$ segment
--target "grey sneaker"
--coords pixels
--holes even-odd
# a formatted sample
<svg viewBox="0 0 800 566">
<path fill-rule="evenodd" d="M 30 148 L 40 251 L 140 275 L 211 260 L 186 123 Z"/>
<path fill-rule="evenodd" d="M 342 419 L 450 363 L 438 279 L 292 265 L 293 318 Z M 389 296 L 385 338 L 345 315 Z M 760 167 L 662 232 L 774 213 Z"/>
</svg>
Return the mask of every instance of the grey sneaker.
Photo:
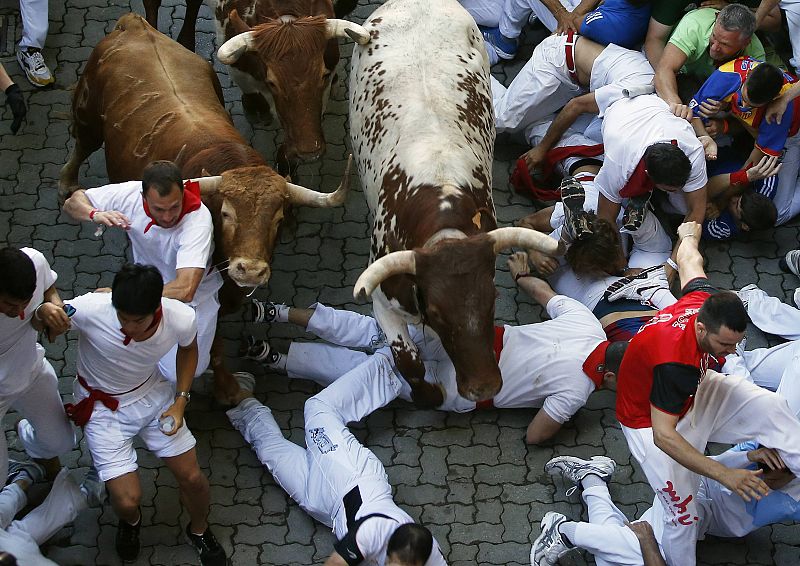
<svg viewBox="0 0 800 566">
<path fill-rule="evenodd" d="M 18 480 L 27 480 L 30 485 L 43 481 L 46 475 L 45 470 L 42 466 L 35 462 L 31 461 L 18 461 L 9 459 L 8 468 L 8 473 L 6 485 L 10 484 Z"/>
<path fill-rule="evenodd" d="M 649 303 L 656 291 L 660 289 L 669 289 L 669 285 L 664 266 L 660 265 L 642 270 L 638 275 L 621 278 L 609 285 L 604 294 L 605 299 L 611 302 L 624 298 L 639 301 L 643 303 Z"/>
<path fill-rule="evenodd" d="M 87 504 L 91 507 L 102 507 L 106 497 L 105 483 L 101 480 L 95 467 L 91 466 L 79 487 L 80 490 L 86 498 Z"/>
<path fill-rule="evenodd" d="M 567 517 L 562 514 L 554 512 L 548 512 L 544 516 L 541 522 L 541 533 L 534 543 L 531 552 L 531 566 L 557 565 L 560 558 L 575 548 L 568 547 L 562 536 L 558 529 L 561 524 L 567 521 Z"/>
<path fill-rule="evenodd" d="M 577 457 L 569 456 L 559 456 L 552 459 L 545 464 L 544 471 L 551 475 L 560 475 L 564 478 L 573 482 L 576 486 L 580 484 L 581 480 L 588 475 L 592 474 L 596 475 L 605 482 L 609 481 L 616 467 L 616 463 L 613 459 L 603 456 L 594 456 L 589 460 L 585 460 Z M 573 488 L 566 493 L 569 495 L 574 492 Z"/>
<path fill-rule="evenodd" d="M 754 292 L 759 292 L 763 293 L 763 291 L 759 288 L 757 284 L 748 284 L 740 289 L 733 292 L 740 298 L 746 309 L 748 307 L 748 303 L 750 295 Z"/>
<path fill-rule="evenodd" d="M 234 372 L 234 376 L 241 389 L 251 392 L 254 390 L 255 381 L 255 377 L 251 373 L 245 372 Z"/>
<path fill-rule="evenodd" d="M 54 83 L 55 79 L 46 64 L 40 49 L 32 47 L 26 48 L 17 48 L 17 59 L 29 82 L 37 87 L 44 87 Z"/>
<path fill-rule="evenodd" d="M 799 288 L 795 290 L 793 297 L 794 302 L 796 306 L 800 309 L 800 288 Z"/>
<path fill-rule="evenodd" d="M 645 195 L 636 196 L 629 199 L 624 211 L 623 219 L 622 220 L 623 224 L 622 228 L 630 232 L 638 230 L 641 226 L 648 211 L 648 206 L 653 190 Z"/>
<path fill-rule="evenodd" d="M 582 184 L 575 177 L 568 176 L 563 179 L 560 185 L 561 200 L 563 204 L 565 218 L 564 223 L 564 228 L 569 236 L 573 241 L 580 240 L 591 235 L 593 231 L 586 213 L 583 208 L 585 200 L 585 190 Z"/>
<path fill-rule="evenodd" d="M 779 259 L 779 267 L 785 272 L 794 274 L 796 276 L 800 277 L 800 249 L 788 251 L 784 258 Z"/>
</svg>

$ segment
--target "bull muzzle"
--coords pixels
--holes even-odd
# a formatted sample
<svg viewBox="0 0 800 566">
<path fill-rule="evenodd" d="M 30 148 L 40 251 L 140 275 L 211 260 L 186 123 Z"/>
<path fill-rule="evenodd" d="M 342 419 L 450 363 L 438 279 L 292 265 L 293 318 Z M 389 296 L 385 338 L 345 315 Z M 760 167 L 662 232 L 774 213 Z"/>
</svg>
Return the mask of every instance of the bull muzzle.
<svg viewBox="0 0 800 566">
<path fill-rule="evenodd" d="M 258 259 L 251 259 L 240 257 L 230 258 L 228 272 L 229 276 L 235 283 L 241 287 L 256 287 L 265 285 L 269 279 L 271 274 L 270 266 L 266 261 Z"/>
</svg>

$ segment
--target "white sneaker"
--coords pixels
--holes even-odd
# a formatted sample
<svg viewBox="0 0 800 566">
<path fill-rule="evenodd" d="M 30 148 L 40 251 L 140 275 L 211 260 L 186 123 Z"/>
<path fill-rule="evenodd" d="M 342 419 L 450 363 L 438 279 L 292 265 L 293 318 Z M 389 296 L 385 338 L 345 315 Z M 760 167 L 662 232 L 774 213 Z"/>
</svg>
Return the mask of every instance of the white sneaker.
<svg viewBox="0 0 800 566">
<path fill-rule="evenodd" d="M 793 297 L 794 302 L 797 307 L 800 308 L 800 288 L 799 288 L 795 290 Z"/>
<path fill-rule="evenodd" d="M 763 291 L 759 288 L 757 284 L 748 284 L 740 289 L 733 292 L 740 298 L 746 309 L 748 306 L 748 302 L 750 295 L 754 292 L 759 292 L 763 293 Z"/>
<path fill-rule="evenodd" d="M 616 467 L 616 463 L 613 459 L 603 456 L 593 456 L 590 460 L 586 460 L 571 456 L 560 456 L 552 459 L 545 464 L 544 470 L 550 475 L 561 475 L 562 477 L 571 481 L 577 486 L 586 476 L 592 474 L 596 475 L 605 482 L 609 481 Z M 575 490 L 571 490 L 568 493 L 569 496 Z"/>
<path fill-rule="evenodd" d="M 656 291 L 661 289 L 668 290 L 669 284 L 663 264 L 645 269 L 637 275 L 621 278 L 610 285 L 606 290 L 604 294 L 605 299 L 611 302 L 624 298 L 639 301 L 645 304 L 649 303 Z"/>
<path fill-rule="evenodd" d="M 255 382 L 255 378 L 252 373 L 244 372 L 237 372 L 233 374 L 235 378 L 241 389 L 245 390 L 252 393 L 254 389 Z"/>
<path fill-rule="evenodd" d="M 54 77 L 45 62 L 40 49 L 32 47 L 26 48 L 17 48 L 17 59 L 28 80 L 36 87 L 44 87 L 51 84 L 55 81 Z"/>
<path fill-rule="evenodd" d="M 784 257 L 779 260 L 779 267 L 785 272 L 789 272 L 800 278 L 800 250 L 790 250 Z"/>
<path fill-rule="evenodd" d="M 86 498 L 87 503 L 89 507 L 102 507 L 106 497 L 105 483 L 99 479 L 99 475 L 95 467 L 91 466 L 79 487 L 80 491 Z"/>
<path fill-rule="evenodd" d="M 541 533 L 534 543 L 531 552 L 531 566 L 557 565 L 559 558 L 574 549 L 567 546 L 558 529 L 561 524 L 567 521 L 567 517 L 562 514 L 554 512 L 548 512 L 544 516 L 541 522 Z"/>
<path fill-rule="evenodd" d="M 40 464 L 32 461 L 20 461 L 9 459 L 8 466 L 8 473 L 6 481 L 6 485 L 18 480 L 25 480 L 31 485 L 43 481 L 46 475 L 45 470 Z"/>
</svg>

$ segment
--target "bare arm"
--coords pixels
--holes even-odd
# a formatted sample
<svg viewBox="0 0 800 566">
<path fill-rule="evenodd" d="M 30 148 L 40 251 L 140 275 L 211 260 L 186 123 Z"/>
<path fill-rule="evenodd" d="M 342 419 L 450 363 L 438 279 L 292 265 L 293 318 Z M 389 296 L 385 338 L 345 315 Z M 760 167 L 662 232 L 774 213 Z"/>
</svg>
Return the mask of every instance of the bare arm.
<svg viewBox="0 0 800 566">
<path fill-rule="evenodd" d="M 599 218 L 607 220 L 612 226 L 616 226 L 616 219 L 621 208 L 621 204 L 613 202 L 606 197 L 601 193 L 598 200 L 597 215 Z"/>
<path fill-rule="evenodd" d="M 686 105 L 683 104 L 678 93 L 677 80 L 676 76 L 687 59 L 687 55 L 677 47 L 675 45 L 667 43 L 664 49 L 655 74 L 655 85 L 657 93 L 663 100 L 669 104 L 670 108 L 676 116 L 689 120 L 691 117 L 691 112 Z"/>
<path fill-rule="evenodd" d="M 726 486 L 747 501 L 752 497 L 758 499 L 769 493 L 769 488 L 759 477 L 761 471 L 756 471 L 728 468 L 716 461 L 703 455 L 687 441 L 676 429 L 678 421 L 678 416 L 665 413 L 651 406 L 651 417 L 654 443 L 661 450 L 677 462 L 692 471 L 715 480 Z"/>
<path fill-rule="evenodd" d="M 705 185 L 703 188 L 687 193 L 682 193 L 688 210 L 684 218 L 684 222 L 692 222 L 702 223 L 705 218 L 707 200 L 707 188 Z"/>
<path fill-rule="evenodd" d="M 529 269 L 528 256 L 526 252 L 516 252 L 509 257 L 507 261 L 511 275 L 519 287 L 541 305 L 546 306 L 550 299 L 556 296 L 555 292 L 546 281 L 531 275 Z"/>
<path fill-rule="evenodd" d="M 770 12 L 772 12 L 774 8 L 778 6 L 780 0 L 761 0 L 758 8 L 755 14 L 756 20 L 756 24 L 757 28 L 761 27 Z"/>
<path fill-rule="evenodd" d="M 198 356 L 197 340 L 196 337 L 189 346 L 183 347 L 179 345 L 176 355 L 176 371 L 177 375 L 176 386 L 176 392 L 189 392 L 191 388 L 192 383 L 197 366 Z M 164 433 L 170 435 L 175 434 L 183 424 L 185 407 L 188 401 L 185 397 L 176 395 L 174 402 L 160 417 L 172 416 L 175 421 L 175 426 L 171 433 Z"/>
<path fill-rule="evenodd" d="M 798 96 L 800 95 L 800 82 L 797 82 L 780 96 L 772 101 L 767 107 L 765 113 L 765 120 L 768 122 L 776 122 L 780 124 L 783 116 L 789 103 Z"/>
<path fill-rule="evenodd" d="M 325 560 L 324 566 L 347 566 L 347 562 L 335 551 Z"/>
<path fill-rule="evenodd" d="M 525 440 L 526 444 L 539 444 L 552 438 L 561 428 L 562 424 L 553 419 L 541 408 L 532 420 L 527 429 Z"/>
<path fill-rule="evenodd" d="M 203 268 L 182 268 L 176 270 L 176 278 L 164 286 L 162 296 L 179 300 L 185 303 L 192 302 L 196 291 L 203 278 L 205 271 Z"/>
<path fill-rule="evenodd" d="M 43 302 L 34 312 L 31 322 L 32 326 L 38 331 L 47 330 L 48 338 L 51 341 L 68 330 L 70 326 L 69 318 L 63 310 L 63 302 L 60 297 L 57 290 L 54 285 L 45 290 L 43 297 Z"/>
<path fill-rule="evenodd" d="M 658 544 L 651 526 L 647 521 L 638 521 L 633 523 L 626 523 L 629 528 L 635 533 L 640 545 L 644 566 L 667 566 L 660 552 Z"/>
<path fill-rule="evenodd" d="M 649 24 L 647 34 L 644 43 L 644 51 L 653 69 L 658 69 L 659 64 L 666 45 L 672 30 L 672 26 L 665 25 L 651 18 Z"/>
<path fill-rule="evenodd" d="M 703 258 L 698 248 L 701 231 L 701 224 L 694 222 L 685 222 L 679 226 L 676 262 L 678 264 L 681 288 L 685 287 L 690 281 L 699 277 L 706 277 L 703 266 Z"/>
<path fill-rule="evenodd" d="M 65 202 L 62 209 L 72 218 L 79 221 L 89 221 L 111 227 L 115 226 L 124 229 L 128 229 L 130 225 L 130 220 L 124 215 L 117 211 L 100 211 L 95 208 L 87 196 L 85 190 L 81 189 L 74 192 Z M 93 215 L 91 211 L 95 211 Z"/>
</svg>

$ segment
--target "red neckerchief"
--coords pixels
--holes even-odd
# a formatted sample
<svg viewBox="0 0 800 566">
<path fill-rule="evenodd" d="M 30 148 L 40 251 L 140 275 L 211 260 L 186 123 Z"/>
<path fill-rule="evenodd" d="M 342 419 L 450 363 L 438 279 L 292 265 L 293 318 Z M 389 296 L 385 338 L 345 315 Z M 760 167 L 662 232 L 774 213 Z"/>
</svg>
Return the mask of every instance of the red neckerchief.
<svg viewBox="0 0 800 566">
<path fill-rule="evenodd" d="M 628 180 L 620 191 L 620 196 L 624 198 L 628 198 L 645 195 L 649 193 L 655 188 L 655 184 L 646 172 L 645 160 L 643 156 Z M 677 140 L 671 140 L 670 143 L 675 146 L 678 145 Z"/>
<path fill-rule="evenodd" d="M 570 157 L 596 157 L 603 153 L 603 144 L 590 145 L 566 146 L 553 148 L 546 153 L 545 160 L 541 167 L 541 173 L 539 177 L 542 181 L 536 180 L 531 176 L 526 162 L 523 158 L 519 159 L 509 181 L 517 193 L 524 194 L 540 200 L 560 200 L 560 191 L 558 187 L 559 180 L 554 178 L 553 170 L 557 162 Z"/>
<path fill-rule="evenodd" d="M 180 216 L 179 214 L 178 223 L 186 215 L 199 209 L 201 205 L 200 186 L 198 181 L 184 181 L 184 188 L 182 194 L 182 206 Z M 151 220 L 145 228 L 143 233 L 147 233 L 150 228 L 157 224 L 151 215 L 148 204 L 143 195 L 143 208 L 145 213 Z"/>
<path fill-rule="evenodd" d="M 160 305 L 155 313 L 153 320 L 150 325 L 146 328 L 145 332 L 157 327 L 161 320 L 163 315 L 162 308 Z M 126 347 L 131 342 L 132 338 L 131 336 L 127 334 L 124 330 L 120 328 L 120 330 L 124 336 L 123 343 Z"/>
</svg>

